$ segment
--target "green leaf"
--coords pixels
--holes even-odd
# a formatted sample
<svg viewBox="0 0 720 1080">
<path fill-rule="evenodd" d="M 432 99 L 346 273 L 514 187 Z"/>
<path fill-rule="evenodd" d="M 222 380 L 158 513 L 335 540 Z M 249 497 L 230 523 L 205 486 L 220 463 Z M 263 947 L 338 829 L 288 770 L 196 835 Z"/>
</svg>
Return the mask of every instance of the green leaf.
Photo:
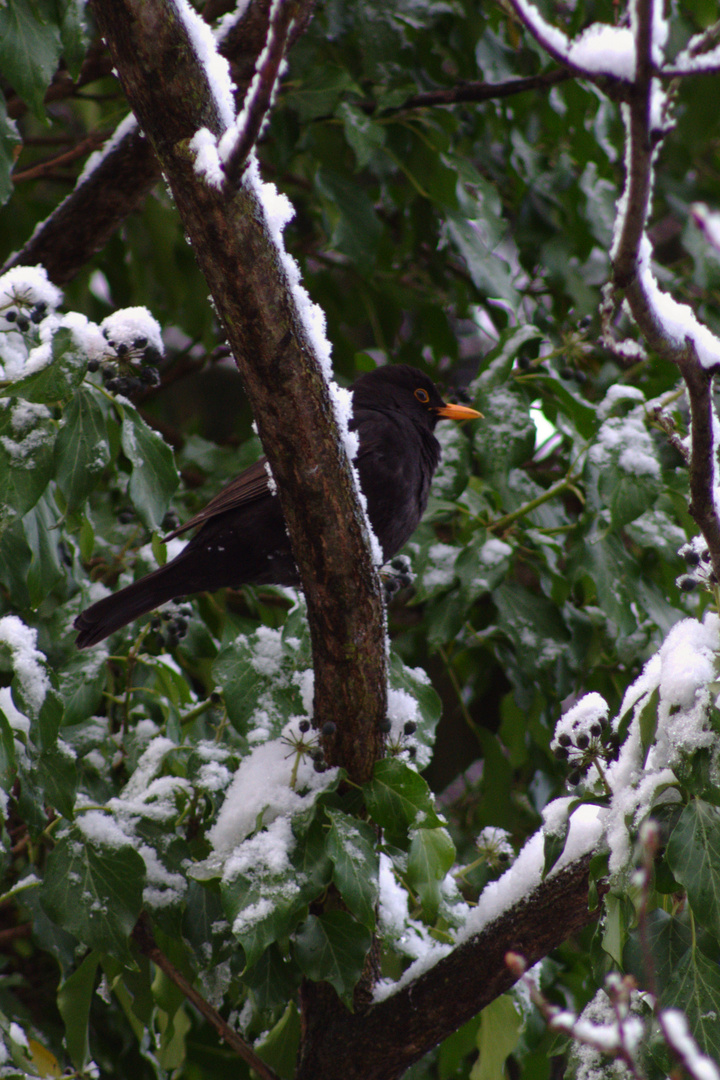
<svg viewBox="0 0 720 1080">
<path fill-rule="evenodd" d="M 361 271 L 367 273 L 373 269 L 382 232 L 382 225 L 376 213 L 371 199 L 354 181 L 328 169 L 323 169 L 315 176 L 315 185 L 322 200 L 331 233 L 332 245 L 353 260 Z"/>
<path fill-rule="evenodd" d="M 359 109 L 344 100 L 336 111 L 343 123 L 346 140 L 355 153 L 359 169 L 365 167 L 377 152 L 382 149 L 386 141 L 386 131 L 384 126 L 375 122 Z"/>
<path fill-rule="evenodd" d="M 72 513 L 80 507 L 99 481 L 110 459 L 106 420 L 93 392 L 80 387 L 65 412 L 62 424 L 55 445 L 56 479 L 67 503 L 67 512 Z"/>
<path fill-rule="evenodd" d="M 36 763 L 39 778 L 43 786 L 48 804 L 58 810 L 65 818 L 72 820 L 74 816 L 74 808 L 77 784 L 77 771 L 74 758 L 67 752 L 54 748 L 42 752 Z"/>
<path fill-rule="evenodd" d="M 283 1080 L 291 1078 L 295 1075 L 298 1048 L 300 1044 L 302 1025 L 297 1006 L 294 1000 L 286 998 L 289 1002 L 281 1017 L 271 1030 L 260 1037 L 254 1046 L 259 1055 Z"/>
<path fill-rule="evenodd" d="M 435 811 L 432 793 L 426 781 L 414 770 L 397 758 L 389 757 L 376 763 L 372 780 L 363 786 L 366 804 L 374 821 L 385 829 L 394 837 L 402 836 L 411 828 L 433 829 L 442 827 L 443 823 Z"/>
<path fill-rule="evenodd" d="M 559 613 L 557 606 L 544 596 L 509 581 L 493 591 L 492 598 L 498 609 L 499 615 L 498 624 L 514 644 L 518 655 L 522 657 L 523 669 L 531 671 L 540 671 L 555 663 L 566 649 L 570 634 Z"/>
<path fill-rule="evenodd" d="M 413 834 L 410 846 L 408 865 L 408 881 L 412 889 L 420 899 L 425 919 L 431 923 L 436 919 L 441 897 L 441 884 L 455 861 L 455 846 L 445 828 L 426 829 L 422 827 Z"/>
<path fill-rule="evenodd" d="M 8 117 L 4 95 L 0 95 L 0 205 L 4 204 L 14 192 L 11 175 L 15 160 L 18 146 L 21 142 L 15 122 Z"/>
<path fill-rule="evenodd" d="M 295 956 L 303 973 L 312 980 L 329 982 L 349 1009 L 353 1009 L 353 990 L 362 972 L 366 956 L 372 942 L 372 934 L 364 927 L 359 925 L 352 915 L 344 911 L 334 910 L 319 916 L 310 915 L 294 937 Z"/>
<path fill-rule="evenodd" d="M 476 173 L 473 194 L 461 186 L 459 196 L 460 206 L 457 212 L 447 212 L 447 223 L 449 235 L 465 261 L 472 280 L 478 290 L 485 296 L 504 299 L 515 306 L 518 302 L 518 295 L 513 283 L 514 272 L 508 260 L 501 255 L 503 240 L 507 240 L 507 223 L 503 215 L 501 200 L 495 187 Z"/>
<path fill-rule="evenodd" d="M 60 403 L 70 400 L 76 389 L 84 379 L 87 368 L 87 357 L 77 343 L 71 330 L 65 327 L 61 327 L 53 334 L 50 361 L 40 369 L 12 383 L 12 393 L 31 402 L 40 403 Z"/>
<path fill-rule="evenodd" d="M 362 97 L 362 91 L 356 85 L 347 69 L 337 64 L 326 62 L 321 65 L 311 68 L 304 73 L 293 93 L 291 103 L 303 122 L 331 114 L 343 92 L 353 89 Z"/>
<path fill-rule="evenodd" d="M 333 880 L 349 909 L 367 929 L 373 930 L 375 925 L 375 909 L 379 893 L 379 860 L 376 848 L 377 838 L 373 829 L 365 823 L 342 812 L 326 808 L 326 813 L 332 824 L 327 839 L 327 852 L 333 863 Z"/>
<path fill-rule="evenodd" d="M 477 1041 L 479 1056 L 470 1073 L 470 1080 L 496 1080 L 505 1075 L 505 1062 L 517 1046 L 523 1026 L 522 1018 L 515 1003 L 509 995 L 501 995 L 482 1011 Z"/>
<path fill-rule="evenodd" d="M 720 1017 L 716 1006 L 720 1000 L 720 970 L 716 959 L 709 960 L 700 949 L 689 949 L 683 958 L 678 961 L 666 986 L 662 1003 L 665 1008 L 678 1008 L 686 1014 L 691 1033 L 697 1041 L 702 1051 L 716 1061 L 720 1060 Z"/>
<path fill-rule="evenodd" d="M 15 751 L 14 733 L 2 709 L 0 709 L 0 789 L 6 793 L 10 793 L 17 773 L 17 767 Z"/>
<path fill-rule="evenodd" d="M 76 79 L 80 72 L 89 42 L 88 29 L 84 18 L 85 10 L 84 0 L 60 0 L 59 6 L 60 22 L 60 30 L 62 45 L 62 56 L 72 78 Z"/>
<path fill-rule="evenodd" d="M 0 8 L 0 70 L 16 91 L 25 101 L 39 119 L 44 117 L 44 94 L 55 72 L 61 53 L 61 43 L 59 29 L 55 21 L 53 5 L 40 1 L 31 4 L 24 0 L 7 0 Z"/>
<path fill-rule="evenodd" d="M 175 466 L 172 451 L 159 434 L 152 430 L 133 407 L 124 402 L 121 409 L 122 415 L 121 437 L 122 449 L 133 467 L 129 485 L 129 494 L 141 519 L 149 530 L 159 530 L 168 507 L 170 500 L 178 485 L 179 479 Z"/>
<path fill-rule="evenodd" d="M 83 1071 L 89 1059 L 88 1036 L 88 1025 L 90 1009 L 100 957 L 97 952 L 91 952 L 73 974 L 63 981 L 58 990 L 57 997 L 58 1008 L 65 1026 L 65 1038 L 68 1052 L 73 1063 L 79 1071 Z"/>
<path fill-rule="evenodd" d="M 292 961 L 286 960 L 278 946 L 274 944 L 267 948 L 254 967 L 243 976 L 243 980 L 252 990 L 255 1004 L 259 1010 L 264 1011 L 277 1008 L 292 1000 L 300 980 L 300 973 Z"/>
<path fill-rule="evenodd" d="M 326 853 L 322 826 L 314 822 L 306 837 L 298 842 L 291 854 L 288 866 L 278 871 L 264 862 L 220 885 L 223 906 L 234 936 L 245 950 L 246 968 L 251 968 L 270 944 L 288 935 L 307 912 L 307 905 L 321 894 L 331 879 L 332 865 Z"/>
<path fill-rule="evenodd" d="M 73 828 L 67 837 L 60 840 L 48 857 L 42 892 L 42 905 L 53 921 L 73 934 L 87 946 L 114 957 L 124 963 L 132 963 L 128 939 L 140 913 L 145 882 L 145 863 L 130 842 L 115 846 L 87 839 L 79 829 Z"/>
<path fill-rule="evenodd" d="M 611 512 L 611 522 L 613 529 L 619 529 L 635 519 L 652 507 L 660 491 L 660 483 L 659 478 L 643 475 L 632 474 L 610 462 L 600 473 L 599 491 Z"/>
<path fill-rule="evenodd" d="M 12 397 L 0 413 L 0 504 L 4 507 L 3 516 L 7 519 L 17 514 L 22 515 L 31 510 L 45 490 L 53 474 L 53 448 L 56 432 L 47 407 L 34 405 Z"/>
<path fill-rule="evenodd" d="M 26 538 L 33 555 L 27 574 L 27 585 L 29 592 L 31 607 L 36 608 L 44 601 L 57 585 L 65 580 L 66 572 L 59 547 L 59 537 L 57 528 L 59 516 L 55 507 L 48 494 L 44 494 L 32 509 L 23 518 L 23 526 Z"/>
<path fill-rule="evenodd" d="M 528 410 L 528 403 L 523 393 L 516 390 L 512 385 L 494 389 L 486 398 L 478 394 L 479 406 L 486 420 L 477 424 L 473 433 L 473 445 L 478 457 L 482 474 L 491 482 L 505 481 L 509 471 L 527 461 L 533 454 L 536 438 L 536 429 Z"/>
<path fill-rule="evenodd" d="M 670 837 L 667 848 L 666 858 L 675 879 L 681 883 L 687 891 L 688 900 L 697 920 L 720 941 L 720 809 L 700 799 L 693 799 L 684 809 Z"/>
<path fill-rule="evenodd" d="M 536 350 L 543 337 L 542 332 L 534 326 L 528 324 L 508 329 L 500 333 L 498 343 L 483 358 L 483 369 L 471 387 L 475 402 L 485 401 L 492 390 L 507 382 L 516 359 L 527 350 Z"/>
</svg>

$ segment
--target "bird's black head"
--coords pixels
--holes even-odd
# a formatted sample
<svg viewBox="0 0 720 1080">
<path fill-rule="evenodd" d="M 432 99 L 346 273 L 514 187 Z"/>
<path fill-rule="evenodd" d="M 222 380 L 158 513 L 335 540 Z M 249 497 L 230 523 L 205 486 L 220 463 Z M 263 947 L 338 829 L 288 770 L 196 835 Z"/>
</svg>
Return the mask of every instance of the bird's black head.
<svg viewBox="0 0 720 1080">
<path fill-rule="evenodd" d="M 468 407 L 445 403 L 433 381 L 424 373 L 408 365 L 389 365 L 360 376 L 353 385 L 353 400 L 355 408 L 369 408 L 383 411 L 397 409 L 412 417 L 416 422 L 433 429 L 439 419 L 446 418 L 459 420 L 480 417 L 480 413 Z"/>
</svg>

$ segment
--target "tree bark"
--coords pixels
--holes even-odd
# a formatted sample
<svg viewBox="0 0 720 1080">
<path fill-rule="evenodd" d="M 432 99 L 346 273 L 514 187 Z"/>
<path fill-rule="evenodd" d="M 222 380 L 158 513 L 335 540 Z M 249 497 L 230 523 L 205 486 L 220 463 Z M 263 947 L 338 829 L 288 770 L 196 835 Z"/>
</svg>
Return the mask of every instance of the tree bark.
<svg viewBox="0 0 720 1080">
<path fill-rule="evenodd" d="M 188 144 L 199 128 L 206 127 L 217 137 L 224 133 L 213 91 L 175 7 L 164 0 L 95 0 L 94 11 L 100 31 L 107 40 L 122 86 L 144 133 L 159 160 L 237 362 L 278 489 L 307 602 L 315 669 L 315 724 L 332 720 L 337 728 L 326 749 L 329 762 L 343 765 L 355 783 L 366 781 L 383 746 L 380 725 L 386 711 L 386 673 L 382 594 L 371 560 L 364 521 L 343 446 L 339 440 L 329 395 L 278 251 L 270 235 L 262 205 L 250 186 L 216 188 L 200 180 Z"/>
<path fill-rule="evenodd" d="M 312 1020 L 304 1034 L 296 1080 L 397 1080 L 411 1065 L 515 983 L 516 979 L 504 961 L 508 951 L 522 954 L 529 967 L 598 917 L 600 909 L 588 911 L 588 876 L 589 856 L 574 862 L 539 885 L 528 896 L 398 992 L 383 1001 L 351 1013 L 329 996 L 333 993 L 325 984 L 306 986 L 313 1007 L 304 1011 Z"/>
</svg>

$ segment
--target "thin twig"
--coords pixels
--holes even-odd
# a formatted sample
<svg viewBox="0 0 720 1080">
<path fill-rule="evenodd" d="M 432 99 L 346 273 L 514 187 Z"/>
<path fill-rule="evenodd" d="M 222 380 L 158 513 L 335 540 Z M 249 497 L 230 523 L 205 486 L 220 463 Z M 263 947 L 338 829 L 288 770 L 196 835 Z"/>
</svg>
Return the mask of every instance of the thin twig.
<svg viewBox="0 0 720 1080">
<path fill-rule="evenodd" d="M 257 1073 L 262 1080 L 281 1080 L 278 1076 L 226 1022 L 218 1012 L 193 987 L 162 952 L 155 941 L 146 915 L 142 913 L 132 933 L 132 937 L 141 952 L 151 960 L 178 988 L 203 1017 L 214 1027 L 223 1041 Z"/>
<path fill-rule="evenodd" d="M 242 114 L 242 122 L 238 129 L 234 146 L 225 161 L 225 173 L 230 183 L 237 183 L 245 167 L 249 155 L 257 140 L 269 110 L 278 81 L 280 66 L 286 50 L 290 28 L 297 11 L 297 0 L 274 0 L 271 9 L 266 45 L 257 62 L 255 75 L 250 86 Z"/>
</svg>

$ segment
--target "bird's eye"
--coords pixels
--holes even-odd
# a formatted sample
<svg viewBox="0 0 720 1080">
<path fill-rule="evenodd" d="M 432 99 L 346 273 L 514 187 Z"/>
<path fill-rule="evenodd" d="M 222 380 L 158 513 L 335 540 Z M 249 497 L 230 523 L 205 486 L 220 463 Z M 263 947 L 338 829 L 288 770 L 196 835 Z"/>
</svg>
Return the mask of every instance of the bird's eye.
<svg viewBox="0 0 720 1080">
<path fill-rule="evenodd" d="M 425 389 L 419 388 L 414 391 L 414 395 L 421 403 L 426 404 L 429 402 L 429 395 Z"/>
</svg>

